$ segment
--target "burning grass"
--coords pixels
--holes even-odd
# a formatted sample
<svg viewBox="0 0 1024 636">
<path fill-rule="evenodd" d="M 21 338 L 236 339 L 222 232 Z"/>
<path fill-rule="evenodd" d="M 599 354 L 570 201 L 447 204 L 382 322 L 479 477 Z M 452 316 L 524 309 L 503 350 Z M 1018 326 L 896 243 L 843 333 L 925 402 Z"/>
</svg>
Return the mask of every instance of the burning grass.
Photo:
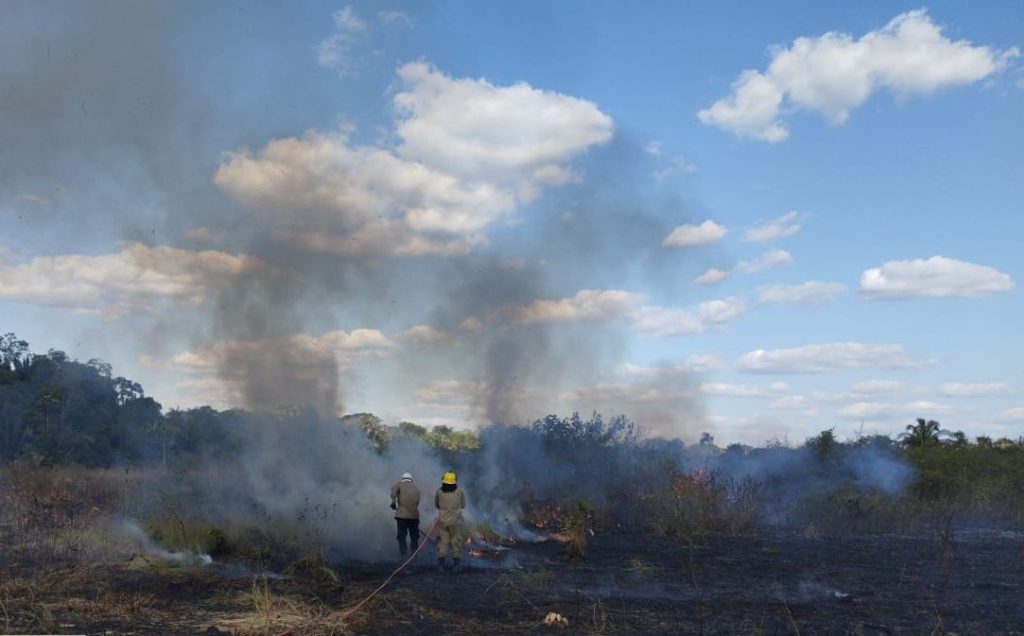
<svg viewBox="0 0 1024 636">
<path fill-rule="evenodd" d="M 468 493 L 464 573 L 437 574 L 430 551 L 355 615 L 344 613 L 378 586 L 397 567 L 392 520 L 385 509 L 381 525 L 358 525 L 353 513 L 385 507 L 388 482 L 347 490 L 334 484 L 335 501 L 317 492 L 317 473 L 296 472 L 269 483 L 282 499 L 250 496 L 240 462 L 108 469 L 48 467 L 21 460 L 1 468 L 0 567 L 11 573 L 0 582 L 0 627 L 4 632 L 135 631 L 147 628 L 164 633 L 194 633 L 211 626 L 237 634 L 456 633 L 518 633 L 558 628 L 542 622 L 552 612 L 567 619 L 570 631 L 585 633 L 741 633 L 958 630 L 964 633 L 1009 633 L 1024 617 L 1005 607 L 1007 598 L 1019 596 L 1024 533 L 1017 534 L 1024 505 L 1013 481 L 976 465 L 986 453 L 1000 453 L 998 465 L 1016 475 L 1024 454 L 1011 448 L 909 451 L 835 442 L 796 448 L 682 448 L 625 434 L 621 428 L 580 424 L 561 431 L 549 420 L 543 427 L 483 434 L 480 446 L 449 457 Z M 404 447 L 371 449 L 356 458 L 376 469 L 420 455 Z M 960 484 L 936 470 L 942 461 L 956 461 L 956 479 L 979 479 L 977 484 Z M 307 497 L 296 499 L 293 481 L 310 485 Z M 971 538 L 980 528 L 996 534 Z"/>
</svg>

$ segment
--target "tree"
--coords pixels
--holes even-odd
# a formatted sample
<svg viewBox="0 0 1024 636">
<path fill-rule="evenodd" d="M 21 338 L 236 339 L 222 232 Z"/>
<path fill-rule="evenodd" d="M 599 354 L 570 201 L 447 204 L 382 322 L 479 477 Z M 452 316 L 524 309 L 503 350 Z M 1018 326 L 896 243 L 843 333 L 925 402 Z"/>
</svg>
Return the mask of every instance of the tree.
<svg viewBox="0 0 1024 636">
<path fill-rule="evenodd" d="M 823 459 L 831 455 L 835 451 L 838 444 L 834 434 L 834 429 L 829 429 L 821 431 L 819 435 L 812 438 L 808 439 L 805 445 L 809 448 L 815 451 L 819 458 Z"/>
<path fill-rule="evenodd" d="M 970 443 L 966 435 L 963 431 L 955 431 L 952 435 L 948 443 L 955 448 L 963 448 L 969 446 Z"/>
<path fill-rule="evenodd" d="M 901 440 L 905 446 L 912 447 L 923 447 L 936 445 L 940 443 L 940 436 L 949 435 L 948 432 L 940 429 L 940 424 L 934 420 L 926 420 L 923 418 L 916 418 L 916 424 L 910 424 L 906 426 L 906 432 L 900 436 Z"/>
<path fill-rule="evenodd" d="M 422 439 L 427 435 L 427 428 L 408 421 L 399 422 L 398 429 L 401 434 Z"/>
<path fill-rule="evenodd" d="M 15 375 L 19 375 L 31 362 L 32 357 L 28 350 L 28 341 L 18 339 L 14 333 L 9 332 L 0 337 L 0 383 L 8 375 L 2 372 L 6 371 Z"/>
</svg>

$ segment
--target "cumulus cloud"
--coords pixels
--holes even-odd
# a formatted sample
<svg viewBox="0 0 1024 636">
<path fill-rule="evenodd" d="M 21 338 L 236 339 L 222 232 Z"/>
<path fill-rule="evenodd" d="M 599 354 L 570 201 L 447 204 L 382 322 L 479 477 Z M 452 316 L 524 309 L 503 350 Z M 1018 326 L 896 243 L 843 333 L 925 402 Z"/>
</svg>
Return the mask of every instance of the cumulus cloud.
<svg viewBox="0 0 1024 636">
<path fill-rule="evenodd" d="M 696 308 L 669 308 L 642 304 L 646 297 L 642 294 L 618 290 L 583 290 L 571 297 L 559 299 L 538 299 L 522 305 L 506 305 L 496 310 L 489 319 L 496 324 L 506 323 L 527 326 L 540 324 L 627 321 L 634 331 L 645 336 L 664 337 L 700 333 L 721 328 L 747 311 L 746 303 L 740 298 L 734 297 L 701 302 Z"/>
<path fill-rule="evenodd" d="M 847 369 L 872 368 L 898 369 L 915 368 L 927 365 L 928 361 L 909 355 L 901 345 L 882 345 L 853 342 L 840 342 L 771 350 L 756 350 L 743 355 L 738 362 L 738 368 L 742 371 L 753 373 L 781 373 L 788 374 L 821 373 Z"/>
<path fill-rule="evenodd" d="M 891 261 L 878 268 L 869 269 L 863 272 L 860 282 L 860 293 L 868 299 L 893 300 L 915 298 L 948 298 L 952 297 L 977 298 L 1010 291 L 1014 288 L 1014 283 L 1010 276 L 993 268 L 939 256 L 934 256 L 926 260 Z"/>
<path fill-rule="evenodd" d="M 814 408 L 810 400 L 806 397 L 802 395 L 792 395 L 778 398 L 770 403 L 769 408 L 780 410 L 806 410 Z"/>
<path fill-rule="evenodd" d="M 768 385 L 755 385 L 720 383 L 704 383 L 700 385 L 699 390 L 703 395 L 749 398 L 760 398 L 776 396 L 780 393 L 785 392 L 788 388 L 788 384 L 779 382 Z"/>
<path fill-rule="evenodd" d="M 758 301 L 762 303 L 793 303 L 814 306 L 824 305 L 833 301 L 846 290 L 845 286 L 836 282 L 826 282 L 811 281 L 798 285 L 772 285 L 759 288 L 758 293 Z"/>
<path fill-rule="evenodd" d="M 637 309 L 632 315 L 634 330 L 643 335 L 659 337 L 668 337 L 681 335 L 702 333 L 714 329 L 721 328 L 730 321 L 746 313 L 747 309 L 745 302 L 741 298 L 730 297 L 725 299 L 706 301 L 699 304 L 696 310 L 684 309 L 672 309 L 653 306 L 644 306 Z"/>
<path fill-rule="evenodd" d="M 855 383 L 852 388 L 855 394 L 871 395 L 890 394 L 904 393 L 912 390 L 904 383 L 899 381 L 889 380 L 868 380 Z"/>
<path fill-rule="evenodd" d="M 919 401 L 901 404 L 895 403 L 862 401 L 850 404 L 840 409 L 837 414 L 841 419 L 856 420 L 881 420 L 904 419 L 921 416 L 930 417 L 950 413 L 953 409 L 947 405 L 926 401 Z"/>
<path fill-rule="evenodd" d="M 667 379 L 690 376 L 696 373 L 706 373 L 724 368 L 725 364 L 721 357 L 711 354 L 693 354 L 688 357 L 685 363 L 679 364 L 664 364 L 652 366 L 637 365 L 632 363 L 624 363 L 620 368 L 620 372 L 627 377 L 643 379 Z"/>
<path fill-rule="evenodd" d="M 722 270 L 715 268 L 710 268 L 694 279 L 694 283 L 701 285 L 712 285 L 717 284 L 729 278 L 732 274 L 732 270 Z"/>
<path fill-rule="evenodd" d="M 0 264 L 0 299 L 63 307 L 89 313 L 100 313 L 110 320 L 135 311 L 153 311 L 160 300 L 184 304 L 199 304 L 214 291 L 233 284 L 245 276 L 273 275 L 272 271 L 256 258 L 217 251 L 192 251 L 162 246 L 149 246 L 137 243 L 128 245 L 118 253 L 98 256 L 78 255 L 40 256 L 21 264 Z"/>
<path fill-rule="evenodd" d="M 396 336 L 398 340 L 415 345 L 422 346 L 433 346 L 448 343 L 452 338 L 451 334 L 427 325 L 417 325 L 400 333 Z"/>
<path fill-rule="evenodd" d="M 711 220 L 706 220 L 699 225 L 685 224 L 677 227 L 663 239 L 662 245 L 666 247 L 693 247 L 710 245 L 718 242 L 726 235 L 727 229 Z"/>
<path fill-rule="evenodd" d="M 744 70 L 732 85 L 732 93 L 697 114 L 703 124 L 717 126 L 740 137 L 769 142 L 782 142 L 790 134 L 780 114 L 787 109 L 819 112 L 833 125 L 840 125 L 876 91 L 886 89 L 900 98 L 913 95 L 927 95 L 944 88 L 970 84 L 995 74 L 1020 53 L 1016 48 L 1000 51 L 984 46 L 976 46 L 965 40 L 951 41 L 923 9 L 898 15 L 882 28 L 867 33 L 857 40 L 849 34 L 830 32 L 818 37 L 799 37 L 788 47 L 773 47 L 767 71 Z"/>
<path fill-rule="evenodd" d="M 317 49 L 319 65 L 333 69 L 340 79 L 352 74 L 354 70 L 353 49 L 360 35 L 367 31 L 367 23 L 357 15 L 350 5 L 333 13 L 335 31 L 318 45 Z"/>
<path fill-rule="evenodd" d="M 939 393 L 948 397 L 989 397 L 994 396 L 1007 395 L 1011 393 L 1011 387 L 1006 383 L 1000 382 L 967 383 L 961 382 L 945 383 L 940 386 Z"/>
<path fill-rule="evenodd" d="M 1002 418 L 1006 420 L 1024 420 L 1024 407 L 1017 407 L 1006 410 L 1002 413 Z"/>
<path fill-rule="evenodd" d="M 567 160 L 591 147 L 608 141 L 612 134 L 612 120 L 591 102 L 562 94 L 536 89 L 523 82 L 505 87 L 495 86 L 483 79 L 452 79 L 423 62 L 402 66 L 397 73 L 407 89 L 394 96 L 394 104 L 400 115 L 397 133 L 401 140 L 399 154 L 404 158 L 430 165 L 463 179 L 504 185 L 512 189 L 520 199 L 531 200 L 542 186 L 565 184 L 573 176 Z"/>
<path fill-rule="evenodd" d="M 467 406 L 485 392 L 486 387 L 484 383 L 480 382 L 464 380 L 446 379 L 448 380 L 437 380 L 421 385 L 414 389 L 413 394 L 417 401 L 422 404 L 429 404 L 458 405 Z"/>
<path fill-rule="evenodd" d="M 509 320 L 522 325 L 553 323 L 608 321 L 627 315 L 645 297 L 640 294 L 618 290 L 582 290 L 570 298 L 551 300 L 543 299 L 535 300 L 526 305 L 505 306 L 497 311 L 495 317 L 501 321 Z"/>
<path fill-rule="evenodd" d="M 393 10 L 384 10 L 377 13 L 378 21 L 385 25 L 397 25 L 412 28 L 415 24 L 415 19 L 411 16 L 401 11 Z"/>
<path fill-rule="evenodd" d="M 794 262 L 791 254 L 784 250 L 773 249 L 766 252 L 756 259 L 752 261 L 743 261 L 736 268 L 747 273 L 756 273 Z"/>
<path fill-rule="evenodd" d="M 693 174 L 697 171 L 697 167 L 692 163 L 683 157 L 679 156 L 671 156 L 667 155 L 663 152 L 661 143 L 656 141 L 652 141 L 645 145 L 644 150 L 653 157 L 663 162 L 663 167 L 656 170 L 653 174 L 654 180 L 659 183 L 672 176 Z"/>
<path fill-rule="evenodd" d="M 755 226 L 745 231 L 744 240 L 761 243 L 796 235 L 802 228 L 799 212 L 792 211 L 777 218 Z"/>
<path fill-rule="evenodd" d="M 712 371 L 724 369 L 726 365 L 724 360 L 720 356 L 713 354 L 693 354 L 688 356 L 686 364 L 690 368 L 699 373 L 706 373 Z"/>
<path fill-rule="evenodd" d="M 215 175 L 215 184 L 272 225 L 276 238 L 312 250 L 348 255 L 389 254 L 408 256 L 463 254 L 486 242 L 486 228 L 500 219 L 511 220 L 518 206 L 534 200 L 543 189 L 565 184 L 575 177 L 569 162 L 581 152 L 611 139 L 613 122 L 590 102 L 519 83 L 501 88 L 481 79 L 454 79 L 424 63 L 411 63 L 397 69 L 401 89 L 394 95 L 396 148 L 352 144 L 347 128 L 332 132 L 307 131 L 302 137 L 272 140 L 257 153 L 244 148 L 228 154 Z"/>
</svg>

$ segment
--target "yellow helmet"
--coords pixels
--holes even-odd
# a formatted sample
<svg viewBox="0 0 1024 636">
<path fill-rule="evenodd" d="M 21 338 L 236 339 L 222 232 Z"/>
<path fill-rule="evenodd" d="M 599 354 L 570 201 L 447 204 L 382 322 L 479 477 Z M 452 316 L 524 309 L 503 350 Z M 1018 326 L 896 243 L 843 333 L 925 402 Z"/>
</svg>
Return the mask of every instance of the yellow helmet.
<svg viewBox="0 0 1024 636">
<path fill-rule="evenodd" d="M 442 479 L 442 484 L 450 485 L 454 485 L 457 483 L 456 476 L 455 472 L 445 472 Z"/>
</svg>

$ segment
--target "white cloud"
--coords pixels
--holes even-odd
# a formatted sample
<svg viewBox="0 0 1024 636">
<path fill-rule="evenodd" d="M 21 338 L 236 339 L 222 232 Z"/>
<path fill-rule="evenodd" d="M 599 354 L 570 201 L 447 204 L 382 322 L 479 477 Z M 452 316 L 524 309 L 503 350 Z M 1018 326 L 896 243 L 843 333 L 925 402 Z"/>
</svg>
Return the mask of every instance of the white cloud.
<svg viewBox="0 0 1024 636">
<path fill-rule="evenodd" d="M 524 83 L 499 88 L 484 80 L 454 79 L 421 62 L 399 67 L 400 91 L 394 95 L 398 148 L 353 145 L 346 129 L 331 133 L 308 131 L 301 137 L 271 140 L 259 153 L 244 148 L 228 154 L 213 179 L 218 186 L 274 227 L 273 237 L 303 248 L 346 255 L 391 254 L 406 256 L 463 254 L 486 242 L 486 229 L 500 219 L 512 220 L 519 205 L 532 201 L 543 189 L 564 184 L 574 177 L 569 161 L 575 156 L 612 138 L 612 121 L 588 101 L 533 88 Z"/>
<path fill-rule="evenodd" d="M 949 406 L 930 401 L 915 401 L 905 405 L 906 412 L 914 414 L 925 414 L 929 416 L 945 414 L 952 412 L 953 408 Z"/>
<path fill-rule="evenodd" d="M 811 281 L 798 285 L 773 285 L 761 287 L 758 291 L 758 300 L 762 303 L 794 303 L 815 306 L 823 305 L 833 301 L 846 290 L 845 286 L 836 282 L 826 282 Z"/>
<path fill-rule="evenodd" d="M 845 406 L 838 411 L 837 416 L 843 419 L 852 420 L 889 421 L 898 420 L 909 421 L 916 417 L 924 417 L 928 418 L 946 415 L 954 411 L 950 406 L 930 401 L 918 401 L 906 403 L 859 401 Z"/>
<path fill-rule="evenodd" d="M 523 82 L 505 87 L 494 86 L 485 80 L 452 79 L 423 62 L 401 66 L 398 73 L 406 88 L 393 98 L 400 117 L 397 132 L 402 142 L 398 152 L 402 157 L 429 165 L 466 180 L 478 180 L 514 188 L 519 199 L 530 200 L 542 186 L 565 184 L 573 175 L 566 163 L 573 157 L 593 146 L 607 142 L 612 136 L 612 120 L 591 102 L 558 93 L 536 89 Z"/>
<path fill-rule="evenodd" d="M 887 300 L 915 298 L 948 298 L 952 297 L 977 298 L 1010 291 L 1015 287 L 1010 276 L 993 268 L 939 256 L 934 256 L 926 260 L 891 261 L 878 268 L 868 269 L 862 274 L 859 292 L 867 298 Z"/>
<path fill-rule="evenodd" d="M 830 372 L 842 369 L 876 368 L 895 369 L 915 368 L 923 366 L 929 362 L 912 356 L 899 345 L 881 345 L 852 342 L 840 342 L 772 350 L 756 350 L 743 355 L 738 362 L 738 368 L 743 371 L 754 373 L 785 373 L 789 374 Z"/>
<path fill-rule="evenodd" d="M 486 384 L 482 382 L 449 379 L 433 381 L 415 388 L 413 394 L 417 401 L 425 403 L 450 405 L 454 404 L 467 406 L 472 402 L 478 399 L 486 391 Z"/>
<path fill-rule="evenodd" d="M 206 227 L 198 227 L 196 228 L 191 228 L 186 231 L 185 236 L 188 240 L 198 243 L 215 244 L 220 244 L 224 242 L 226 237 L 223 232 L 216 232 Z"/>
<path fill-rule="evenodd" d="M 774 249 L 766 252 L 756 259 L 752 261 L 743 261 L 736 268 L 747 273 L 756 273 L 779 266 L 789 264 L 793 262 L 793 258 L 791 254 L 784 250 Z"/>
<path fill-rule="evenodd" d="M 581 290 L 572 297 L 553 300 L 547 299 L 538 299 L 524 305 L 507 305 L 498 309 L 491 317 L 491 321 L 527 325 L 559 323 L 610 322 L 621 319 L 628 319 L 633 330 L 646 336 L 667 337 L 685 334 L 696 334 L 721 327 L 748 311 L 745 302 L 736 297 L 702 302 L 694 309 L 679 309 L 640 304 L 646 299 L 643 294 L 617 290 Z"/>
<path fill-rule="evenodd" d="M 838 416 L 844 419 L 872 419 L 872 420 L 893 418 L 904 413 L 905 409 L 897 405 L 885 403 L 869 402 L 857 402 L 844 407 L 838 412 Z"/>
<path fill-rule="evenodd" d="M 354 70 L 354 63 L 352 59 L 352 50 L 359 35 L 367 30 L 367 24 L 355 12 L 350 5 L 333 13 L 335 29 L 333 34 L 319 44 L 317 48 L 319 65 L 334 69 L 340 79 L 352 74 Z"/>
<path fill-rule="evenodd" d="M 710 220 L 706 220 L 699 225 L 685 224 L 677 227 L 663 239 L 662 245 L 666 247 L 691 247 L 711 245 L 718 242 L 727 232 L 726 228 Z"/>
<path fill-rule="evenodd" d="M 76 255 L 42 256 L 23 264 L 11 265 L 0 264 L 0 299 L 63 307 L 89 313 L 101 313 L 107 318 L 114 319 L 135 311 L 154 311 L 160 299 L 182 304 L 199 304 L 213 291 L 235 283 L 242 276 L 271 275 L 271 270 L 254 257 L 215 251 L 192 251 L 162 246 L 154 247 L 141 244 L 130 244 L 118 253 L 98 256 Z"/>
<path fill-rule="evenodd" d="M 687 359 L 687 366 L 696 372 L 703 373 L 722 369 L 726 366 L 724 361 L 720 356 L 712 354 L 692 354 Z"/>
<path fill-rule="evenodd" d="M 668 165 L 655 171 L 652 176 L 656 182 L 660 183 L 671 177 L 681 175 L 689 175 L 697 172 L 697 166 L 684 157 L 676 156 L 667 160 Z"/>
<path fill-rule="evenodd" d="M 1002 413 L 1002 418 L 1006 420 L 1024 420 L 1024 407 L 1017 407 L 1006 410 Z"/>
<path fill-rule="evenodd" d="M 771 60 L 766 71 L 744 70 L 732 85 L 733 93 L 697 114 L 702 123 L 717 126 L 738 136 L 769 142 L 779 142 L 788 138 L 788 131 L 780 116 L 787 106 L 818 112 L 835 125 L 844 123 L 852 111 L 864 103 L 876 90 L 887 89 L 899 97 L 930 94 L 939 89 L 973 83 L 997 72 L 1020 53 L 1015 47 L 1001 52 L 985 46 L 974 46 L 966 40 L 953 41 L 944 36 L 941 28 L 921 9 L 898 15 L 883 28 L 869 32 L 859 39 L 843 33 L 830 32 L 818 37 L 799 37 L 788 47 L 773 47 Z"/>
<path fill-rule="evenodd" d="M 644 366 L 631 363 L 625 363 L 620 367 L 620 371 L 624 376 L 649 380 L 656 379 L 662 379 L 685 378 L 697 373 L 706 373 L 721 369 L 725 366 L 724 361 L 718 356 L 710 354 L 693 354 L 687 358 L 686 362 L 682 364 L 668 364 L 653 366 Z"/>
<path fill-rule="evenodd" d="M 655 181 L 659 183 L 672 176 L 692 174 L 697 172 L 697 167 L 682 156 L 667 156 L 663 154 L 661 142 L 655 141 L 650 141 L 645 145 L 644 150 L 653 157 L 664 160 L 665 166 L 656 170 L 653 174 Z"/>
<path fill-rule="evenodd" d="M 710 268 L 693 280 L 695 283 L 701 285 L 712 285 L 720 283 L 732 275 L 732 271 L 721 270 L 716 268 Z"/>
<path fill-rule="evenodd" d="M 437 329 L 427 325 L 417 325 L 399 333 L 396 337 L 401 341 L 420 346 L 433 346 L 448 343 L 452 338 L 451 334 Z"/>
<path fill-rule="evenodd" d="M 939 393 L 948 397 L 989 397 L 994 396 L 1007 395 L 1011 393 L 1011 389 L 1009 385 L 1003 382 L 966 383 L 960 382 L 954 383 L 945 383 L 939 388 Z"/>
<path fill-rule="evenodd" d="M 792 395 L 779 398 L 773 401 L 769 406 L 769 408 L 780 410 L 805 410 L 814 409 L 813 405 L 805 396 L 799 395 Z"/>
<path fill-rule="evenodd" d="M 399 25 L 411 28 L 415 25 L 415 19 L 409 15 L 403 12 L 395 10 L 386 10 L 377 12 L 377 17 L 380 22 L 385 25 Z"/>
<path fill-rule="evenodd" d="M 587 322 L 596 321 L 610 321 L 628 314 L 643 299 L 643 295 L 619 290 L 581 290 L 574 297 L 555 300 L 542 299 L 533 301 L 527 305 L 517 306 L 508 306 L 501 309 L 496 314 L 499 319 L 508 319 L 519 324 L 527 325 L 549 323 Z"/>
<path fill-rule="evenodd" d="M 758 385 L 733 384 L 725 383 L 704 383 L 700 385 L 699 391 L 705 395 L 750 398 L 762 398 L 775 396 L 787 390 L 789 385 L 779 382 L 764 386 Z"/>
<path fill-rule="evenodd" d="M 899 381 L 887 380 L 868 380 L 855 383 L 852 388 L 855 393 L 869 395 L 892 394 L 908 392 L 909 388 L 905 383 Z"/>
<path fill-rule="evenodd" d="M 745 240 L 758 243 L 769 242 L 781 238 L 789 237 L 797 234 L 801 229 L 800 214 L 794 210 L 777 218 L 750 228 L 744 234 Z"/>
<path fill-rule="evenodd" d="M 662 337 L 702 333 L 709 330 L 722 327 L 728 322 L 745 313 L 747 309 L 743 300 L 735 297 L 730 297 L 725 299 L 708 301 L 700 303 L 695 311 L 687 309 L 670 309 L 654 306 L 644 306 L 637 309 L 632 315 L 634 330 L 644 335 Z"/>
</svg>

